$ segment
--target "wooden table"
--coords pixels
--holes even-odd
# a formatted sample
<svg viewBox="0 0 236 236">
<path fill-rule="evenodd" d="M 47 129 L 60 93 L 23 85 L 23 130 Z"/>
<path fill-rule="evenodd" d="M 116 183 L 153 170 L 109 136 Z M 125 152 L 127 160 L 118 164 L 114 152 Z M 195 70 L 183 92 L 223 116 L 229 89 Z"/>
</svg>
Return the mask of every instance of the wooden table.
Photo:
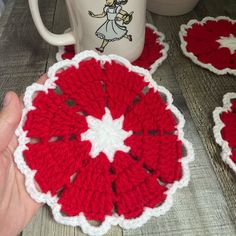
<svg viewBox="0 0 236 236">
<path fill-rule="evenodd" d="M 216 106 L 222 106 L 222 98 L 225 93 L 231 91 L 236 91 L 236 78 L 232 76 L 217 76 L 195 65 L 182 55 L 179 45 L 178 32 L 181 24 L 193 18 L 200 19 L 205 16 L 227 15 L 236 19 L 236 0 L 203 0 L 192 13 L 179 17 L 163 17 L 148 13 L 147 17 L 148 21 L 154 24 L 165 34 L 170 45 L 169 57 L 153 76 L 157 83 L 164 86 L 173 93 L 175 104 L 183 113 L 187 122 L 185 128 L 187 138 L 194 144 L 196 159 L 191 165 L 191 181 L 188 187 L 178 191 L 175 197 L 174 205 L 168 213 L 156 219 L 152 218 L 146 225 L 135 230 L 123 230 L 118 227 L 113 227 L 107 235 L 119 236 L 164 235 L 236 235 L 236 176 L 222 161 L 220 157 L 220 149 L 215 143 L 212 132 L 213 123 L 212 112 Z M 56 48 L 48 45 L 38 34 L 32 21 L 26 0 L 8 0 L 4 16 L 0 20 L 0 101 L 2 101 L 5 91 L 14 90 L 20 95 L 24 92 L 25 88 L 33 82 L 51 66 L 55 61 Z M 38 213 L 24 230 L 21 236 L 58 236 L 83 235 L 79 228 L 69 227 L 57 224 L 52 218 L 49 208 L 45 206 Z M 62 33 L 68 26 L 68 21 L 65 15 L 64 0 L 40 0 L 40 7 L 44 21 L 47 27 L 55 32 Z"/>
</svg>

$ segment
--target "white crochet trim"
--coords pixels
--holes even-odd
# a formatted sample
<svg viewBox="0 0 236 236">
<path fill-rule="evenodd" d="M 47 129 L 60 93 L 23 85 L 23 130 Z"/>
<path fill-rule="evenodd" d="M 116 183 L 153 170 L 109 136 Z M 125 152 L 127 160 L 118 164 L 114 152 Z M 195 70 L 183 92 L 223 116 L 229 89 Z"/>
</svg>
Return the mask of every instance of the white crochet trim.
<svg viewBox="0 0 236 236">
<path fill-rule="evenodd" d="M 93 236 L 97 236 L 102 235 L 108 232 L 112 225 L 118 225 L 126 229 L 136 228 L 141 226 L 144 224 L 153 216 L 157 217 L 167 212 L 171 207 L 173 203 L 173 196 L 177 189 L 187 186 L 190 178 L 189 167 L 189 162 L 194 160 L 194 152 L 191 143 L 184 138 L 184 133 L 183 129 L 185 122 L 183 115 L 180 112 L 173 104 L 173 99 L 171 94 L 168 90 L 161 86 L 158 86 L 148 71 L 142 68 L 131 65 L 129 61 L 116 55 L 103 56 L 99 55 L 93 51 L 85 51 L 75 56 L 72 60 L 65 60 L 57 63 L 50 67 L 48 73 L 48 79 L 43 86 L 35 83 L 27 88 L 24 98 L 24 104 L 25 106 L 20 124 L 16 132 L 18 137 L 19 145 L 14 154 L 17 166 L 26 177 L 25 185 L 31 197 L 38 202 L 47 203 L 52 209 L 53 214 L 56 221 L 63 224 L 73 226 L 80 226 L 83 232 Z M 37 109 L 32 104 L 33 97 L 36 92 L 41 91 L 47 93 L 49 89 L 55 89 L 57 84 L 53 83 L 58 79 L 56 76 L 56 72 L 62 69 L 72 66 L 78 68 L 81 61 L 91 58 L 94 58 L 102 63 L 114 60 L 125 66 L 131 71 L 135 72 L 143 76 L 145 81 L 149 83 L 149 87 L 160 93 L 167 104 L 167 109 L 171 110 L 175 116 L 177 121 L 176 131 L 176 135 L 178 135 L 178 139 L 182 141 L 186 154 L 184 157 L 179 160 L 182 164 L 183 175 L 181 181 L 176 181 L 172 184 L 167 185 L 168 190 L 166 192 L 167 197 L 164 203 L 154 209 L 150 208 L 145 208 L 143 214 L 139 217 L 127 220 L 122 216 L 115 214 L 111 216 L 106 216 L 105 219 L 100 226 L 92 226 L 86 219 L 83 213 L 74 217 L 63 216 L 60 211 L 61 207 L 57 202 L 58 198 L 56 196 L 52 197 L 50 193 L 41 193 L 35 188 L 34 178 L 36 171 L 32 171 L 27 165 L 24 159 L 23 152 L 27 149 L 26 145 L 30 140 L 26 137 L 27 131 L 25 133 L 22 128 L 28 112 L 32 110 Z"/>
<path fill-rule="evenodd" d="M 216 140 L 217 144 L 219 144 L 222 148 L 221 156 L 224 162 L 228 164 L 233 170 L 236 174 L 236 165 L 232 160 L 230 157 L 232 155 L 232 151 L 230 147 L 228 142 L 222 138 L 221 131 L 225 126 L 220 117 L 221 114 L 225 112 L 230 112 L 231 110 L 231 101 L 232 99 L 236 99 L 236 93 L 228 93 L 224 95 L 223 102 L 223 107 L 218 107 L 214 110 L 213 115 L 214 120 L 215 124 L 214 129 L 213 127 L 214 136 Z"/>
<path fill-rule="evenodd" d="M 185 25 L 186 24 L 181 25 L 179 35 L 181 42 L 181 48 L 185 56 L 189 57 L 194 63 L 217 74 L 220 75 L 224 75 L 228 73 L 236 76 L 236 69 L 232 69 L 228 68 L 222 69 L 223 70 L 218 69 L 211 64 L 210 63 L 206 64 L 198 60 L 198 59 L 192 52 L 188 52 L 187 49 L 187 43 L 184 38 L 187 34 L 189 29 L 192 28 L 193 25 L 197 23 L 203 25 L 208 21 L 211 20 L 216 21 L 223 20 L 227 20 L 235 24 L 236 24 L 236 20 L 233 20 L 228 17 L 224 16 L 220 16 L 215 18 L 211 17 L 206 17 L 199 21 L 195 19 L 191 20 Z"/>
<path fill-rule="evenodd" d="M 158 36 L 156 42 L 159 45 L 163 46 L 163 49 L 159 52 L 161 52 L 162 56 L 155 61 L 151 66 L 150 64 L 150 70 L 148 71 L 152 74 L 154 74 L 157 69 L 163 62 L 167 58 L 168 54 L 169 46 L 165 41 L 165 35 L 161 32 L 159 32 L 155 26 L 151 24 L 147 23 L 146 26 L 147 27 L 153 30 L 153 34 L 155 34 Z M 56 54 L 56 59 L 58 62 L 64 60 L 62 57 L 62 56 L 65 52 L 64 46 L 60 46 L 58 47 L 58 51 Z M 67 29 L 66 31 L 68 31 Z"/>
<path fill-rule="evenodd" d="M 155 61 L 150 67 L 151 68 L 150 71 L 151 74 L 154 74 L 157 69 L 163 62 L 167 58 L 169 49 L 169 43 L 168 45 L 165 41 L 165 35 L 161 32 L 159 32 L 157 28 L 154 25 L 147 23 L 146 26 L 147 27 L 153 30 L 153 34 L 156 34 L 158 37 L 156 41 L 157 44 L 163 46 L 163 49 L 159 52 L 161 52 L 162 56 Z"/>
</svg>

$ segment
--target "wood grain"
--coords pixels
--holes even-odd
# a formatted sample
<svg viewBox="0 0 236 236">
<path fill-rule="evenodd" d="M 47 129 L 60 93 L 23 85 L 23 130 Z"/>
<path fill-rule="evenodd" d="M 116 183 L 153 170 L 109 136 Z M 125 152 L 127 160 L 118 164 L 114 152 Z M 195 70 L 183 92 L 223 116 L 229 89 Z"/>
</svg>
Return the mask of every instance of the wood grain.
<svg viewBox="0 0 236 236">
<path fill-rule="evenodd" d="M 25 87 L 29 85 L 38 78 L 40 74 L 44 73 L 45 71 L 49 50 L 49 45 L 41 39 L 34 25 L 28 8 L 27 1 L 23 0 L 11 1 L 7 4 L 13 4 L 11 12 L 1 34 L 0 39 L 0 81 L 1 101 L 4 92 L 8 90 L 13 90 L 20 94 L 25 90 Z M 53 12 L 54 14 L 56 0 L 49 1 L 45 0 L 40 0 L 40 8 L 42 11 L 42 15 L 45 20 L 45 24 L 48 28 L 52 28 Z"/>
<path fill-rule="evenodd" d="M 159 85 L 163 85 L 173 93 L 174 103 L 184 115 L 186 120 L 185 130 L 186 136 L 194 145 L 196 158 L 195 162 L 191 163 L 191 181 L 188 187 L 178 191 L 175 198 L 174 205 L 168 213 L 156 219 L 152 218 L 146 225 L 135 230 L 123 230 L 118 227 L 113 227 L 107 235 L 118 236 L 122 235 L 126 236 L 189 235 L 236 235 L 236 197 L 235 176 L 221 160 L 220 155 L 220 148 L 216 145 L 212 135 L 212 112 L 216 106 L 222 106 L 222 96 L 227 92 L 236 90 L 236 78 L 232 76 L 218 76 L 195 65 L 183 55 L 180 49 L 178 33 L 180 25 L 193 18 L 200 19 L 207 15 L 215 16 L 220 15 L 228 15 L 236 19 L 236 0 L 202 0 L 194 11 L 186 15 L 178 17 L 165 17 L 147 14 L 147 20 L 155 25 L 165 34 L 170 45 L 169 57 L 157 71 L 153 77 Z M 39 35 L 32 21 L 26 0 L 8 0 L 7 9 L 0 21 L 0 104 L 4 94 L 8 90 L 13 90 L 20 94 L 34 81 L 55 62 L 56 47 L 49 46 Z M 79 229 L 58 224 L 53 219 L 49 208 L 45 205 L 22 232 L 22 236 L 61 236 L 84 235 Z M 47 27 L 57 33 L 62 33 L 69 25 L 66 13 L 64 0 L 39 0 L 43 20 Z"/>
</svg>

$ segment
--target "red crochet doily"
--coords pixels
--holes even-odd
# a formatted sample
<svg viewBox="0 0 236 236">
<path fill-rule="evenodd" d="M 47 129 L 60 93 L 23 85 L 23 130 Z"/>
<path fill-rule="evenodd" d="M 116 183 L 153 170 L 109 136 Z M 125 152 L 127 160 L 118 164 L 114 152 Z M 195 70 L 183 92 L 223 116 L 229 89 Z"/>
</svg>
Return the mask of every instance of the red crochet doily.
<svg viewBox="0 0 236 236">
<path fill-rule="evenodd" d="M 195 63 L 215 73 L 220 75 L 228 73 L 236 75 L 236 21 L 226 17 L 221 16 L 216 18 L 208 17 L 204 18 L 202 21 L 192 20 L 186 25 L 181 26 L 180 36 L 181 42 L 181 47 L 185 55 L 191 59 Z"/>
<path fill-rule="evenodd" d="M 146 24 L 145 44 L 144 47 L 143 51 L 140 57 L 131 64 L 142 67 L 148 70 L 153 74 L 156 70 L 162 63 L 167 57 L 167 53 L 169 49 L 169 45 L 168 44 L 164 42 L 165 38 L 164 34 L 158 31 L 155 26 L 154 26 L 150 24 Z M 58 61 L 59 61 L 67 59 L 72 59 L 75 55 L 75 50 L 74 45 L 67 45 L 69 46 L 65 46 L 59 47 L 59 51 L 56 55 L 57 62 Z"/>
<path fill-rule="evenodd" d="M 75 226 L 79 225 L 85 233 L 96 235 L 104 234 L 113 225 L 118 224 L 125 228 L 134 228 L 142 225 L 152 216 L 158 216 L 165 213 L 172 205 L 172 196 L 177 189 L 187 185 L 189 178 L 188 162 L 192 160 L 193 156 L 191 145 L 184 137 L 183 130 L 184 120 L 177 108 L 172 105 L 172 97 L 166 89 L 157 85 L 146 70 L 138 67 L 134 67 L 126 60 L 117 56 L 102 57 L 91 51 L 85 51 L 70 61 L 62 61 L 54 65 L 48 72 L 49 79 L 44 85 L 34 84 L 27 88 L 24 100 L 25 107 L 20 125 L 17 131 L 19 145 L 15 154 L 15 160 L 19 168 L 26 176 L 26 186 L 29 193 L 35 200 L 46 203 L 52 207 L 54 217 L 58 222 Z M 95 220 L 102 223 L 98 228 L 89 224 L 88 220 Z M 34 184 L 35 180 L 43 192 L 38 191 Z"/>
<path fill-rule="evenodd" d="M 215 137 L 216 141 L 222 148 L 222 152 L 221 154 L 224 161 L 232 168 L 235 173 L 236 171 L 236 93 L 228 93 L 224 96 L 223 103 L 224 107 L 220 107 L 216 108 L 213 114 L 215 123 L 214 132 Z"/>
</svg>

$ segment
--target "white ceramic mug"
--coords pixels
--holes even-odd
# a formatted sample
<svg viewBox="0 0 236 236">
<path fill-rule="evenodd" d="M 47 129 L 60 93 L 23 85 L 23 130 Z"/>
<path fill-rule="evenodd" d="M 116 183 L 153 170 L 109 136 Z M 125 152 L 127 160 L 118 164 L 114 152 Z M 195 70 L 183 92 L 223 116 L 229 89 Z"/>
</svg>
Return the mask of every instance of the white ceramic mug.
<svg viewBox="0 0 236 236">
<path fill-rule="evenodd" d="M 193 10 L 193 9 L 197 4 L 200 1 L 198 0 L 148 0 L 147 3 L 147 7 L 150 11 L 160 15 L 174 16 L 181 15 L 185 14 Z"/>
<path fill-rule="evenodd" d="M 40 16 L 38 4 L 38 0 L 29 0 L 29 4 L 34 22 L 41 36 L 49 43 L 57 46 L 75 44 L 76 52 L 80 52 L 86 50 L 94 50 L 106 54 L 116 54 L 124 57 L 131 61 L 133 61 L 139 57 L 142 52 L 144 45 L 146 13 L 146 0 L 66 0 L 71 27 L 71 31 L 60 35 L 54 34 L 48 31 L 44 25 Z"/>
</svg>

